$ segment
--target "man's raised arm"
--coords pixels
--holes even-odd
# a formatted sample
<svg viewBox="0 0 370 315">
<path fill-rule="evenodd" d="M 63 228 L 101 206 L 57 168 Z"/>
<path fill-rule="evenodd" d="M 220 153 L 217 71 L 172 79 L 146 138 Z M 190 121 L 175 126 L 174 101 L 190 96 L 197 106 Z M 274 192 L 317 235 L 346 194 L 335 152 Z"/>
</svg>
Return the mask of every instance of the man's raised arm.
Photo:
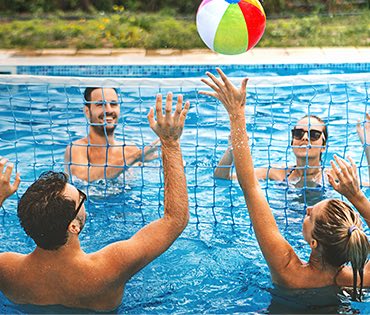
<svg viewBox="0 0 370 315">
<path fill-rule="evenodd" d="M 113 244 L 104 249 L 111 252 L 115 261 L 121 264 L 122 270 L 122 277 L 125 282 L 134 274 L 169 248 L 186 227 L 189 219 L 188 199 L 187 188 L 180 145 L 180 139 L 189 107 L 189 102 L 185 103 L 184 108 L 182 108 L 182 95 L 178 96 L 176 108 L 174 114 L 172 114 L 172 93 L 168 93 L 166 100 L 165 111 L 164 115 L 162 111 L 162 96 L 157 94 L 156 101 L 156 119 L 155 121 L 153 108 L 148 115 L 149 124 L 152 129 L 159 137 L 162 145 L 162 154 L 164 174 L 164 216 L 141 229 L 129 240 Z"/>
</svg>

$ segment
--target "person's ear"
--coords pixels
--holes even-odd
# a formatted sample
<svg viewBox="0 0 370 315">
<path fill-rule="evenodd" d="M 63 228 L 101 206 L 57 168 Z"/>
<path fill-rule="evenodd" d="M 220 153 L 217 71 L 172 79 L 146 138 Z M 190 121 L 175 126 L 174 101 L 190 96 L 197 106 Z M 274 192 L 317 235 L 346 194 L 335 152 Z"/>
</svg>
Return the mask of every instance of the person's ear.
<svg viewBox="0 0 370 315">
<path fill-rule="evenodd" d="M 90 110 L 89 106 L 87 106 L 85 105 L 83 110 L 86 118 L 89 120 L 90 120 Z"/>
<path fill-rule="evenodd" d="M 80 223 L 77 219 L 73 219 L 71 223 L 70 223 L 68 227 L 68 231 L 73 234 L 77 234 L 78 235 L 80 233 L 81 229 Z"/>
<path fill-rule="evenodd" d="M 312 249 L 316 249 L 318 247 L 318 243 L 317 240 L 313 239 L 312 239 L 310 243 L 311 250 Z"/>
</svg>

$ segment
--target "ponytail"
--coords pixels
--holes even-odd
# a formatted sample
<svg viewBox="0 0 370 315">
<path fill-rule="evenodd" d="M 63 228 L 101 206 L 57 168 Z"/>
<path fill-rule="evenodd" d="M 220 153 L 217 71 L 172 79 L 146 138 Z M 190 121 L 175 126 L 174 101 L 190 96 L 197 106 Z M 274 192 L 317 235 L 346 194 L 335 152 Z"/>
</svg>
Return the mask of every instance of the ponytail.
<svg viewBox="0 0 370 315">
<path fill-rule="evenodd" d="M 353 300 L 361 300 L 363 284 L 364 267 L 367 261 L 370 247 L 368 239 L 362 228 L 362 223 L 357 213 L 345 202 L 335 199 L 328 200 L 326 207 L 316 219 L 314 228 L 312 234 L 313 238 L 316 239 L 321 247 L 323 262 L 338 268 L 348 263 L 351 264 L 353 272 Z M 358 275 L 360 276 L 360 286 L 358 291 L 357 285 Z"/>
<path fill-rule="evenodd" d="M 353 300 L 361 300 L 362 294 L 363 285 L 364 267 L 368 259 L 369 246 L 369 242 L 366 235 L 361 228 L 361 222 L 360 225 L 353 225 L 348 228 L 348 256 L 347 258 L 351 265 L 353 272 L 353 294 L 352 296 Z M 357 284 L 358 274 L 360 277 L 360 286 L 358 291 Z"/>
</svg>

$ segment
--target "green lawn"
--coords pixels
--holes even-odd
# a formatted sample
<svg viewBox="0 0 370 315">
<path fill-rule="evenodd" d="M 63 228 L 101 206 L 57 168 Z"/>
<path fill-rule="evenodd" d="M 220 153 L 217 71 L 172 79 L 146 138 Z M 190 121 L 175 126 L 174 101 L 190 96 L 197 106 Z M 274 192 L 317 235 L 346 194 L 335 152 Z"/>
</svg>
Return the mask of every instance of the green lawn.
<svg viewBox="0 0 370 315">
<path fill-rule="evenodd" d="M 102 17 L 98 15 L 95 19 L 63 20 L 56 16 L 45 19 L 35 19 L 24 21 L 0 22 L 0 48 L 14 49 L 66 48 L 147 48 L 151 49 L 162 48 L 188 49 L 205 47 L 197 33 L 194 16 L 181 18 L 169 16 L 162 14 L 137 14 L 126 12 Z M 266 32 L 257 47 L 291 47 L 370 46 L 370 10 L 363 10 L 360 14 L 351 16 L 321 17 L 314 15 L 301 18 L 296 18 L 267 20 Z"/>
</svg>

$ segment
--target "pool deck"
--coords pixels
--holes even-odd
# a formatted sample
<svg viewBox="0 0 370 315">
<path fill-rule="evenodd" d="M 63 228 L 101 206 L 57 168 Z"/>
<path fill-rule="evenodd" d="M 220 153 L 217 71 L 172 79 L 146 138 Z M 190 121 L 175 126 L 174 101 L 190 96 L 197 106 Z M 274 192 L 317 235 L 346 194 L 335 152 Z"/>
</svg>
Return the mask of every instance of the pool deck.
<svg viewBox="0 0 370 315">
<path fill-rule="evenodd" d="M 23 65 L 128 65 L 142 64 L 140 65 L 203 64 L 281 64 L 316 63 L 370 63 L 370 47 L 329 47 L 327 48 L 256 48 L 246 53 L 235 56 L 226 56 L 215 53 L 207 49 L 187 50 L 176 50 L 172 49 L 156 50 L 134 49 L 103 49 L 87 50 L 65 49 L 49 49 L 32 51 L 16 50 L 0 50 L 0 67 Z"/>
</svg>

